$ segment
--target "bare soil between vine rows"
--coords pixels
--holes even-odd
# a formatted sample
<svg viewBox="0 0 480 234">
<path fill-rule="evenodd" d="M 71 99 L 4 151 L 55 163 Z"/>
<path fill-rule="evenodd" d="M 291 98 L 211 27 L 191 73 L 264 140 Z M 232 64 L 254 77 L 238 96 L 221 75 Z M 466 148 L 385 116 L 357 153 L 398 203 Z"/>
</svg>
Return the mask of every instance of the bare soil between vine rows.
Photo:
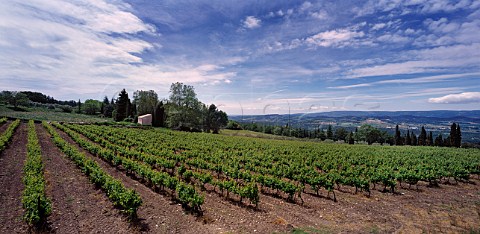
<svg viewBox="0 0 480 234">
<path fill-rule="evenodd" d="M 173 201 L 168 195 L 157 193 L 141 183 L 125 175 L 125 173 L 83 150 L 89 158 L 94 159 L 106 172 L 123 182 L 126 187 L 135 189 L 142 197 L 143 203 L 138 212 L 139 220 L 132 224 L 110 203 L 103 191 L 96 189 L 80 171 L 53 143 L 41 125 L 37 125 L 46 171 L 45 175 L 48 185 L 47 191 L 53 202 L 54 211 L 49 220 L 51 231 L 59 233 L 197 233 L 286 233 L 298 228 L 309 232 L 332 233 L 462 233 L 473 231 L 480 231 L 480 181 L 476 175 L 471 179 L 471 183 L 442 184 L 438 187 L 429 187 L 424 183 L 420 183 L 418 192 L 415 188 L 399 188 L 396 194 L 380 192 L 380 186 L 368 197 L 360 192 L 354 195 L 354 188 L 343 186 L 340 191 L 336 190 L 337 203 L 326 197 L 326 191 L 322 190 L 319 197 L 310 193 L 302 194 L 304 205 L 290 203 L 283 199 L 268 195 L 261 195 L 258 209 L 238 202 L 238 198 L 226 199 L 207 186 L 203 208 L 203 217 L 191 214 Z M 18 169 L 18 160 L 13 160 L 14 156 L 22 153 L 10 148 L 15 147 L 23 147 L 26 142 L 26 129 L 23 123 L 24 134 L 18 128 L 10 147 L 0 155 L 0 165 L 2 169 L 12 164 Z M 22 222 L 14 219 L 15 215 L 4 211 L 14 209 L 14 205 L 1 205 L 0 233 L 23 233 L 27 230 Z M 0 179 L 2 195 L 5 187 L 22 188 L 21 178 L 15 179 L 9 174 L 7 180 L 3 174 Z M 70 137 L 61 131 L 57 130 L 68 142 L 76 145 Z M 6 227 L 16 227 L 13 231 Z M 20 161 L 23 166 L 24 155 Z"/>
</svg>

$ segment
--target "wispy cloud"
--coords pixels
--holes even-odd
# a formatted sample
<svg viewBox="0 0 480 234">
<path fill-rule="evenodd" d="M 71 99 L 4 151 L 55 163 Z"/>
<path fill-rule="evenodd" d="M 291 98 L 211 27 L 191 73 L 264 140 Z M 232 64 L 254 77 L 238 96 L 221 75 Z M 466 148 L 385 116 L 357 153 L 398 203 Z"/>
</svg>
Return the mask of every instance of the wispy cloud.
<svg viewBox="0 0 480 234">
<path fill-rule="evenodd" d="M 243 26 L 246 28 L 251 29 L 257 28 L 261 26 L 261 20 L 253 16 L 247 16 L 243 22 Z"/>
<path fill-rule="evenodd" d="M 427 100 L 431 103 L 444 104 L 458 104 L 475 103 L 479 103 L 480 101 L 480 92 L 466 92 L 462 93 L 456 94 L 451 94 L 444 96 L 436 98 L 430 98 Z"/>
</svg>

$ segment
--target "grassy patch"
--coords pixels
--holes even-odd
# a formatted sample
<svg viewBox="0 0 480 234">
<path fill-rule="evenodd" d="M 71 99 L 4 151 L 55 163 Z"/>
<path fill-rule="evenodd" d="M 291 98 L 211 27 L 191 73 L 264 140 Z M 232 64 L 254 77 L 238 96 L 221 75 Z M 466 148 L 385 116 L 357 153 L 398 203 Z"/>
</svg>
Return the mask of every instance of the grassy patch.
<svg viewBox="0 0 480 234">
<path fill-rule="evenodd" d="M 100 118 L 100 117 L 81 114 L 60 112 L 62 110 L 51 110 L 40 108 L 33 108 L 19 107 L 21 108 L 16 110 L 12 107 L 3 105 L 0 105 L 0 116 L 3 116 L 12 118 L 28 120 L 29 119 L 41 121 L 47 121 L 70 122 L 86 122 L 90 123 L 97 122 L 102 122 L 113 121 L 109 118 Z"/>
</svg>

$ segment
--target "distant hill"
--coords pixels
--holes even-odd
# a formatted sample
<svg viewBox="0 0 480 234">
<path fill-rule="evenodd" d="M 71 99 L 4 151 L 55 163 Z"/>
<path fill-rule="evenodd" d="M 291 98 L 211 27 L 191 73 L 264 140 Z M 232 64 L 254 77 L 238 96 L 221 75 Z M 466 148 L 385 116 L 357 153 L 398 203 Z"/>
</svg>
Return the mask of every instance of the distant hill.
<svg viewBox="0 0 480 234">
<path fill-rule="evenodd" d="M 432 131 L 435 134 L 448 134 L 450 125 L 454 122 L 459 123 L 462 129 L 463 140 L 466 142 L 472 142 L 476 143 L 480 142 L 480 110 L 464 111 L 439 110 L 437 111 L 340 111 L 312 113 L 279 114 L 261 115 L 240 115 L 228 116 L 232 120 L 245 123 L 254 123 L 272 125 L 280 125 L 284 126 L 288 124 L 293 127 L 299 127 L 311 129 L 320 127 L 325 128 L 329 125 L 336 127 L 343 127 L 351 130 L 366 123 L 370 124 L 389 131 L 397 125 L 400 125 L 400 129 L 406 132 L 407 130 L 416 131 L 424 125 L 428 131 Z"/>
</svg>

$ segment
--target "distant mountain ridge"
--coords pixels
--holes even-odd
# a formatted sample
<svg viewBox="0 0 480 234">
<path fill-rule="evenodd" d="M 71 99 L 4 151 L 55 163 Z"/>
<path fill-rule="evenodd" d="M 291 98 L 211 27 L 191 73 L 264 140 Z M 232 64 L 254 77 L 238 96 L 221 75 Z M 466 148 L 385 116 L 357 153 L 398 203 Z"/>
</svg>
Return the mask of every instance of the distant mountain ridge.
<svg viewBox="0 0 480 234">
<path fill-rule="evenodd" d="M 480 110 L 459 110 L 461 111 L 453 110 L 434 110 L 430 111 L 337 111 L 327 112 L 305 113 L 300 113 L 290 114 L 290 117 L 297 117 L 301 116 L 310 118 L 315 117 L 327 117 L 331 118 L 340 117 L 385 117 L 416 116 L 420 117 L 441 118 L 447 118 L 462 117 L 476 119 L 480 120 Z M 287 114 L 269 114 L 267 115 L 243 115 L 244 118 L 261 117 L 284 117 L 289 115 Z M 240 115 L 231 115 L 232 119 L 237 119 L 243 117 Z"/>
</svg>

